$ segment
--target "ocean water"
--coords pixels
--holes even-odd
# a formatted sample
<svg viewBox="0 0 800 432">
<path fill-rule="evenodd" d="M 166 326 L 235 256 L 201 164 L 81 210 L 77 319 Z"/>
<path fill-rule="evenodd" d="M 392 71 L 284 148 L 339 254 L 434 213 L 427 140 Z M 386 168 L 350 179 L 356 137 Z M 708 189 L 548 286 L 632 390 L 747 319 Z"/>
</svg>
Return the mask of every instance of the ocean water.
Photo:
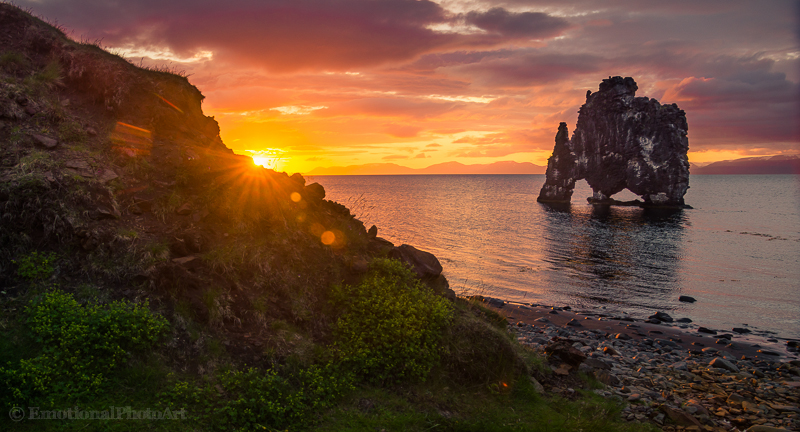
<svg viewBox="0 0 800 432">
<path fill-rule="evenodd" d="M 535 202 L 544 180 L 544 175 L 428 175 L 424 176 L 315 176 L 306 180 L 324 185 L 328 198 L 346 205 L 368 226 L 377 225 L 380 236 L 398 245 L 405 243 L 436 254 L 452 287 L 459 295 L 480 294 L 518 302 L 570 306 L 575 309 L 644 318 L 657 311 L 692 319 L 695 324 L 728 331 L 733 327 L 750 326 L 757 334 L 800 339 L 800 175 L 692 176 L 685 202 L 695 208 L 676 211 L 658 211 L 627 207 L 594 207 L 585 202 L 592 191 L 584 181 L 578 183 L 570 205 L 554 206 Z M 697 303 L 678 302 L 679 295 L 695 296 Z M 624 190 L 614 198 L 631 200 L 636 196 Z"/>
</svg>

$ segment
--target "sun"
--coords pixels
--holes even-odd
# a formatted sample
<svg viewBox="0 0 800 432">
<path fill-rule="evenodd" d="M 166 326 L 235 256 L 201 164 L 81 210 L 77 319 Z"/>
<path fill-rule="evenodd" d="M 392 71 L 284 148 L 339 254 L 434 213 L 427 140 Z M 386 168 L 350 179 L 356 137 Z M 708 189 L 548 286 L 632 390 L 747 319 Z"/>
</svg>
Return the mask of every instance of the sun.
<svg viewBox="0 0 800 432">
<path fill-rule="evenodd" d="M 283 167 L 285 160 L 285 151 L 281 149 L 275 149 L 270 148 L 257 151 L 247 150 L 251 155 L 254 164 L 259 165 L 272 170 L 278 171 Z"/>
</svg>

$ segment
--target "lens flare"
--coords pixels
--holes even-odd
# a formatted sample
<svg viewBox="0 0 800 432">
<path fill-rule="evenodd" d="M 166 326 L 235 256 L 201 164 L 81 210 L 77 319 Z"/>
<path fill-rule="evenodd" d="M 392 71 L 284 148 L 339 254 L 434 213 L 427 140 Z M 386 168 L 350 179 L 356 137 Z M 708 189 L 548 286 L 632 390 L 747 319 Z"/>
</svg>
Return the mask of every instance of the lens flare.
<svg viewBox="0 0 800 432">
<path fill-rule="evenodd" d="M 292 192 L 290 196 L 290 199 L 294 202 L 300 202 L 302 198 L 300 194 L 296 192 Z"/>
<path fill-rule="evenodd" d="M 326 231 L 322 233 L 321 238 L 322 243 L 326 245 L 331 245 L 335 242 L 336 238 L 335 234 L 330 231 Z"/>
</svg>

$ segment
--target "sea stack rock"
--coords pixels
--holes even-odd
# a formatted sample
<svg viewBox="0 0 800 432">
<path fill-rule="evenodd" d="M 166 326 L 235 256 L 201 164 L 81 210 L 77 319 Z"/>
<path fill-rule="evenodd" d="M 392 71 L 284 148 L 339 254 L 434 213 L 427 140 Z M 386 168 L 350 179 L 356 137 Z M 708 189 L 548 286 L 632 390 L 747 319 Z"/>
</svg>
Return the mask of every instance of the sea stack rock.
<svg viewBox="0 0 800 432">
<path fill-rule="evenodd" d="M 604 79 L 597 92 L 587 92 L 586 102 L 580 109 L 576 128 L 570 140 L 566 123 L 560 123 L 552 156 L 548 160 L 545 183 L 538 198 L 538 202 L 569 203 L 577 180 L 586 179 L 594 194 L 587 200 L 599 204 L 615 204 L 610 197 L 626 188 L 643 199 L 642 206 L 661 206 L 684 207 L 684 196 L 689 187 L 688 137 L 688 126 L 685 114 L 676 104 L 662 105 L 656 100 L 645 97 L 635 97 L 637 86 L 633 78 L 616 76 Z"/>
</svg>

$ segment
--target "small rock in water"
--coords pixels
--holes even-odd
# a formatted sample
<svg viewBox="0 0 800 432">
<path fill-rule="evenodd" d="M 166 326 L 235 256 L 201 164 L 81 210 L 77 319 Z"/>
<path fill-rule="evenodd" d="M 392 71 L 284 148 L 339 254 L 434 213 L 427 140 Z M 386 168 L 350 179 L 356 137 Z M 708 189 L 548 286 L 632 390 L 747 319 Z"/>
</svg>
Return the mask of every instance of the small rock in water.
<svg viewBox="0 0 800 432">
<path fill-rule="evenodd" d="M 714 330 L 709 329 L 704 327 L 699 327 L 697 331 L 703 333 L 712 334 L 716 334 L 718 333 Z"/>
<path fill-rule="evenodd" d="M 737 327 L 732 329 L 732 331 L 736 333 L 743 334 L 749 333 L 751 332 L 750 330 L 746 328 L 741 328 Z"/>
<path fill-rule="evenodd" d="M 673 322 L 673 318 L 668 314 L 664 312 L 657 312 L 657 313 L 647 318 L 651 319 L 655 319 L 660 321 L 669 322 Z"/>
<path fill-rule="evenodd" d="M 566 325 L 574 327 L 582 327 L 582 325 L 579 321 L 575 319 L 571 319 Z"/>
<path fill-rule="evenodd" d="M 676 322 L 681 323 L 691 323 L 692 321 L 691 319 L 687 318 L 680 318 L 676 320 Z"/>
<path fill-rule="evenodd" d="M 689 302 L 691 303 L 696 302 L 696 299 L 690 296 L 681 295 L 679 298 L 679 301 L 684 302 Z"/>
</svg>

